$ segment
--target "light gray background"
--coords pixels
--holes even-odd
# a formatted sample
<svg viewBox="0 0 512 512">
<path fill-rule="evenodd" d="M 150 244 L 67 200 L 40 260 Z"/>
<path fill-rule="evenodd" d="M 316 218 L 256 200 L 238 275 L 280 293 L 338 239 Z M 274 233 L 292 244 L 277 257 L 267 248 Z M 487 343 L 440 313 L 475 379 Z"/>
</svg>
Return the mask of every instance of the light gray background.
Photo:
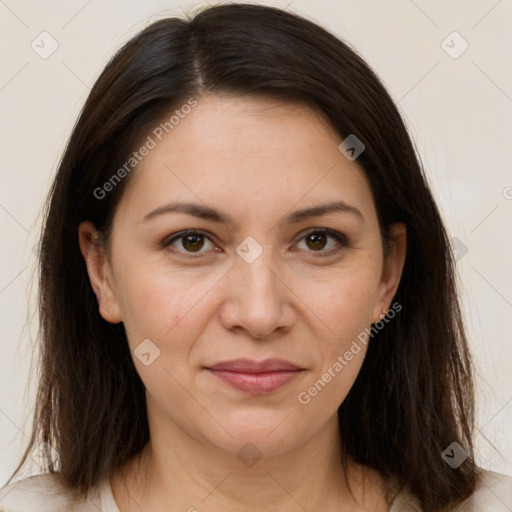
<svg viewBox="0 0 512 512">
<path fill-rule="evenodd" d="M 315 20 L 353 45 L 383 80 L 404 115 L 422 158 L 433 190 L 458 253 L 458 272 L 465 317 L 478 371 L 478 461 L 483 467 L 512 475 L 512 346 L 509 328 L 512 315 L 512 175 L 510 163 L 512 136 L 512 0 L 481 0 L 476 2 L 429 0 L 344 0 L 263 2 L 291 10 Z M 40 233 L 41 207 L 69 134 L 90 89 L 109 57 L 133 34 L 160 17 L 190 12 L 206 3 L 192 2 L 125 0 L 50 0 L 43 2 L 0 0 L 1 67 L 0 72 L 1 145 L 0 164 L 0 216 L 1 238 L 0 290 L 0 486 L 6 481 L 17 462 L 28 436 L 35 388 L 27 386 L 33 340 L 38 328 L 34 304 L 36 285 L 34 246 Z M 50 50 L 51 37 L 59 44 L 57 50 L 45 59 L 36 53 Z"/>
</svg>

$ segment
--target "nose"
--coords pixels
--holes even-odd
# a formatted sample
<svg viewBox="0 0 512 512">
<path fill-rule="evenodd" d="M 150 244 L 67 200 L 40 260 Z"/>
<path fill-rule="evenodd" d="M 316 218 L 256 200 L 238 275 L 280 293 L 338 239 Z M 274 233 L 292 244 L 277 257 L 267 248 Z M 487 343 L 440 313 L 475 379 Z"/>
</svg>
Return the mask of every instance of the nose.
<svg viewBox="0 0 512 512">
<path fill-rule="evenodd" d="M 249 264 L 241 258 L 236 258 L 234 265 L 227 277 L 226 299 L 221 310 L 221 321 L 228 330 L 244 330 L 252 337 L 258 339 L 268 339 L 277 332 L 284 332 L 292 326 L 295 316 L 294 310 L 290 301 L 293 296 L 290 287 L 290 283 L 286 283 L 283 274 L 274 267 L 269 260 L 262 256 Z"/>
</svg>

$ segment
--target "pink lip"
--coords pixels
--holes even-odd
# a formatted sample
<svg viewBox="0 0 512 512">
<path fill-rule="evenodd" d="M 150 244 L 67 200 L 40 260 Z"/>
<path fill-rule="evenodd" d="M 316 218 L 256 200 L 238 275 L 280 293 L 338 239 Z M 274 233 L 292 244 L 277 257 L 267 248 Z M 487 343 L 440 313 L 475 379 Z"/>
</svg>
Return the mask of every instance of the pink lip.
<svg viewBox="0 0 512 512">
<path fill-rule="evenodd" d="M 239 390 L 252 394 L 268 394 L 273 392 L 295 379 L 303 369 L 290 362 L 279 359 L 269 359 L 259 362 L 246 359 L 237 359 L 216 364 L 205 368 L 211 373 L 229 385 Z"/>
</svg>

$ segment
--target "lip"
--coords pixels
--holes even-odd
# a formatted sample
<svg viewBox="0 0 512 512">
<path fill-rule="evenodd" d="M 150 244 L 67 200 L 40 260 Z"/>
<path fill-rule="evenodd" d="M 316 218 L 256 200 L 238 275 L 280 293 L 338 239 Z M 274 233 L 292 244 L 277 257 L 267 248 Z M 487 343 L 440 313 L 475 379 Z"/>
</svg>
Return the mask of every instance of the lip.
<svg viewBox="0 0 512 512">
<path fill-rule="evenodd" d="M 213 370 L 222 370 L 243 373 L 261 373 L 283 371 L 290 371 L 301 370 L 304 369 L 286 360 L 275 358 L 272 358 L 260 361 L 256 361 L 248 359 L 235 359 L 217 363 L 205 368 Z"/>
<path fill-rule="evenodd" d="M 304 369 L 288 361 L 274 358 L 261 361 L 255 361 L 247 359 L 237 359 L 218 363 L 204 368 L 210 372 L 210 373 L 232 387 L 241 391 L 251 394 L 268 394 L 278 390 L 296 378 Z"/>
</svg>

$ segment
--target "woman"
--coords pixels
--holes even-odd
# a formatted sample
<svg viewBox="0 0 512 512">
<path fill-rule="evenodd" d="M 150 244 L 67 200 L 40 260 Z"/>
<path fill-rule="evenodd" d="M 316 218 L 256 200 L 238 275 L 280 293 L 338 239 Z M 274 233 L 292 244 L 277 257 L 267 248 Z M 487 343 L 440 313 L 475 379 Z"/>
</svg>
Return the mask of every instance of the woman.
<svg viewBox="0 0 512 512">
<path fill-rule="evenodd" d="M 202 511 L 259 510 L 408 511 L 499 510 L 498 506 L 512 506 L 512 478 L 476 467 L 473 450 L 474 408 L 472 365 L 456 294 L 453 262 L 446 231 L 402 119 L 382 84 L 360 57 L 344 43 L 311 22 L 276 8 L 238 4 L 207 8 L 188 21 L 172 18 L 156 21 L 126 44 L 111 60 L 93 88 L 67 146 L 51 192 L 41 246 L 40 312 L 43 348 L 42 374 L 31 442 L 17 472 L 33 449 L 42 451 L 48 466 L 45 474 L 10 483 L 2 492 L 2 510 Z"/>
</svg>

